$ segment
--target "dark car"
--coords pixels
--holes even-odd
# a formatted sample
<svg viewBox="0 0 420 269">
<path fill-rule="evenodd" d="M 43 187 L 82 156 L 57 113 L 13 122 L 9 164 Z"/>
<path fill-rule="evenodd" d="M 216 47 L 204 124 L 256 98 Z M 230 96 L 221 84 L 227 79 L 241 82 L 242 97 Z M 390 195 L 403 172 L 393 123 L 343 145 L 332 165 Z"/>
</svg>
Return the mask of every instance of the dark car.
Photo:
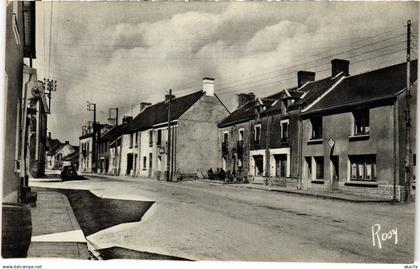
<svg viewBox="0 0 420 269">
<path fill-rule="evenodd" d="M 61 178 L 63 181 L 66 180 L 75 180 L 79 178 L 78 173 L 77 175 L 76 168 L 73 166 L 65 166 L 62 171 L 61 174 Z"/>
</svg>

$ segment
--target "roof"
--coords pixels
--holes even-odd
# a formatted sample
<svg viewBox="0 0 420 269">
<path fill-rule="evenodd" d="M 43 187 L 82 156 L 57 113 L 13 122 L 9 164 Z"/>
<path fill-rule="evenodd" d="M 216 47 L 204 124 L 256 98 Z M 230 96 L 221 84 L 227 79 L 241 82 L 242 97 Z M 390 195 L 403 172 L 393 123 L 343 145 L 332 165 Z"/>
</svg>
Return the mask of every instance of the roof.
<svg viewBox="0 0 420 269">
<path fill-rule="evenodd" d="M 161 102 L 147 107 L 131 121 L 129 123 L 127 127 L 123 133 L 129 133 L 141 130 L 146 130 L 157 124 L 167 122 L 168 120 L 168 102 Z M 176 120 L 195 103 L 199 100 L 204 93 L 202 90 L 183 96 L 175 98 L 171 100 L 171 120 Z"/>
<path fill-rule="evenodd" d="M 257 115 L 255 108 L 258 104 L 259 100 L 261 101 L 263 105 L 267 107 L 271 106 L 274 102 L 276 100 L 272 99 L 263 98 L 261 99 L 256 99 L 248 102 L 234 111 L 227 117 L 221 121 L 218 125 L 219 127 L 223 127 L 228 126 L 233 124 L 250 120 L 255 118 Z"/>
<path fill-rule="evenodd" d="M 108 124 L 103 124 L 99 123 L 96 125 L 100 128 L 98 129 L 101 130 L 105 128 L 112 128 L 112 126 Z M 93 137 L 94 134 L 93 131 L 92 132 L 85 134 L 79 137 L 79 140 L 82 139 L 90 137 Z"/>
<path fill-rule="evenodd" d="M 88 133 L 79 137 L 79 140 L 82 139 L 90 137 L 93 137 L 94 133 L 93 135 L 93 132 L 89 133 Z"/>
<path fill-rule="evenodd" d="M 101 136 L 98 142 L 106 142 L 113 141 L 117 138 L 127 129 L 128 123 L 123 123 L 125 124 L 118 125 L 113 127 L 107 132 Z"/>
<path fill-rule="evenodd" d="M 373 102 L 377 100 L 382 100 L 388 98 L 393 98 L 401 91 L 405 89 L 406 85 L 406 63 L 399 64 L 376 70 L 352 76 L 345 77 L 335 88 L 316 103 L 307 111 L 303 114 L 333 109 L 335 108 L 369 102 Z M 417 79 L 417 60 L 411 61 L 411 83 L 415 82 Z"/>
<path fill-rule="evenodd" d="M 63 158 L 63 161 L 69 161 L 74 158 L 78 156 L 79 154 L 79 152 L 78 151 L 74 151 L 74 152 L 67 155 Z"/>
<path fill-rule="evenodd" d="M 288 110 L 292 110 L 302 106 L 306 106 L 314 101 L 321 95 L 333 86 L 336 82 L 342 78 L 343 74 L 332 77 L 326 77 L 326 78 L 307 83 L 299 89 L 299 91 L 304 93 L 303 97 L 288 107 Z"/>
<path fill-rule="evenodd" d="M 65 144 L 60 142 L 61 143 L 57 144 L 48 151 L 47 155 L 54 155 L 63 147 L 64 147 Z"/>
<path fill-rule="evenodd" d="M 61 144 L 60 140 L 56 139 L 52 139 L 48 137 L 47 136 L 46 142 L 46 146 L 48 149 L 49 150 L 53 149 L 55 146 L 56 148 L 56 146 Z"/>
</svg>

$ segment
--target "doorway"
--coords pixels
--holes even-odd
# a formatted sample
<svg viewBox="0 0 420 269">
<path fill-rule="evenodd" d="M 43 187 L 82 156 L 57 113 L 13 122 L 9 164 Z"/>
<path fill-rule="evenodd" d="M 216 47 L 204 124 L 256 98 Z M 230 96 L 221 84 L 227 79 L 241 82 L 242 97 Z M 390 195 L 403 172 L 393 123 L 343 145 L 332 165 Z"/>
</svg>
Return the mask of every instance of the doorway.
<svg viewBox="0 0 420 269">
<path fill-rule="evenodd" d="M 332 156 L 330 157 L 331 165 L 331 180 L 332 190 L 338 190 L 339 184 L 339 157 L 337 156 Z"/>
<path fill-rule="evenodd" d="M 263 176 L 263 172 L 264 166 L 263 156 L 261 155 L 254 155 L 253 158 L 255 163 L 254 174 L 256 176 Z"/>
<path fill-rule="evenodd" d="M 275 164 L 276 167 L 275 174 L 276 177 L 286 177 L 287 158 L 287 154 L 274 154 Z"/>
<path fill-rule="evenodd" d="M 130 153 L 128 154 L 127 155 L 127 166 L 126 175 L 130 175 L 131 171 L 133 168 L 133 155 L 134 154 Z"/>
<path fill-rule="evenodd" d="M 148 176 L 151 177 L 152 175 L 152 166 L 153 162 L 152 157 L 152 153 L 149 153 L 149 163 Z"/>
</svg>

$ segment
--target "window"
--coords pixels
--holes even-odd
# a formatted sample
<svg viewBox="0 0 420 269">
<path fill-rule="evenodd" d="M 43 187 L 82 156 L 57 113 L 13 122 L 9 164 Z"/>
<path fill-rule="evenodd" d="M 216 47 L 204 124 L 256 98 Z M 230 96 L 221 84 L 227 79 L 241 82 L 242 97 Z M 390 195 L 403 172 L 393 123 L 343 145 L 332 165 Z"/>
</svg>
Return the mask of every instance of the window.
<svg viewBox="0 0 420 269">
<path fill-rule="evenodd" d="M 225 132 L 223 135 L 223 140 L 226 144 L 228 141 L 228 136 L 229 136 L 228 132 Z"/>
<path fill-rule="evenodd" d="M 134 146 L 137 147 L 138 147 L 138 133 L 133 134 L 134 136 Z"/>
<path fill-rule="evenodd" d="M 322 117 L 318 117 L 310 120 L 311 122 L 311 139 L 322 139 Z"/>
<path fill-rule="evenodd" d="M 254 126 L 254 132 L 255 130 L 254 135 L 255 135 L 254 138 L 254 142 L 257 144 L 259 144 L 261 139 L 261 125 L 258 125 Z"/>
<path fill-rule="evenodd" d="M 280 121 L 281 132 L 280 137 L 281 137 L 281 141 L 287 141 L 288 139 L 288 130 L 289 120 L 284 120 Z"/>
<path fill-rule="evenodd" d="M 238 132 L 238 141 L 243 141 L 244 139 L 244 129 L 242 128 L 243 129 L 239 129 Z"/>
<path fill-rule="evenodd" d="M 148 169 L 146 168 L 147 164 L 147 158 L 145 155 L 143 158 L 143 170 L 144 170 Z"/>
<path fill-rule="evenodd" d="M 354 135 L 364 135 L 369 134 L 369 110 L 359 110 L 361 111 L 357 111 L 353 112 L 354 120 Z"/>
<path fill-rule="evenodd" d="M 358 155 L 356 156 L 349 156 L 350 162 L 350 180 L 355 181 L 372 181 L 376 180 L 376 156 L 374 155 Z"/>
<path fill-rule="evenodd" d="M 322 157 L 314 157 L 316 168 L 316 179 L 324 179 L 324 158 Z"/>
<path fill-rule="evenodd" d="M 133 134 L 130 134 L 129 137 L 129 148 L 132 148 L 133 146 Z"/>
<path fill-rule="evenodd" d="M 413 166 L 416 166 L 416 154 L 413 154 Z"/>
<path fill-rule="evenodd" d="M 153 130 L 150 130 L 149 133 L 149 145 L 150 147 L 153 146 Z"/>
<path fill-rule="evenodd" d="M 158 130 L 157 133 L 157 145 L 161 145 L 162 141 L 162 130 Z"/>
</svg>

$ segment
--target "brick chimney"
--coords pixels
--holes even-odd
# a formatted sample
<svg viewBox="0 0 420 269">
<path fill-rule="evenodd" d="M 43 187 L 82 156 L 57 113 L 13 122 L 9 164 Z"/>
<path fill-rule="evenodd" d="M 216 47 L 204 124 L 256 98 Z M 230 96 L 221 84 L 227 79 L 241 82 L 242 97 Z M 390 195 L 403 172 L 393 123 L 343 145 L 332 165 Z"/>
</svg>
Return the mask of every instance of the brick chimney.
<svg viewBox="0 0 420 269">
<path fill-rule="evenodd" d="M 140 105 L 140 112 L 144 111 L 144 109 L 145 109 L 149 106 L 151 106 L 151 103 L 145 102 L 141 102 Z"/>
<path fill-rule="evenodd" d="M 332 77 L 334 77 L 338 74 L 342 72 L 345 76 L 349 76 L 349 63 L 351 63 L 347 60 L 338 59 L 334 59 L 331 61 L 332 71 Z"/>
<path fill-rule="evenodd" d="M 115 126 L 116 122 L 116 119 L 115 118 L 111 118 L 111 117 L 107 119 L 107 121 L 108 125 Z"/>
<path fill-rule="evenodd" d="M 203 91 L 205 92 L 206 96 L 214 96 L 214 91 L 215 91 L 214 87 L 215 83 L 215 79 L 214 78 L 210 78 L 206 77 L 204 78 L 203 79 Z"/>
<path fill-rule="evenodd" d="M 297 74 L 298 83 L 298 87 L 300 87 L 305 84 L 305 83 L 310 82 L 315 80 L 315 75 L 317 75 L 313 72 L 305 71 L 298 71 Z"/>
<path fill-rule="evenodd" d="M 239 93 L 241 94 L 237 94 L 238 98 L 238 108 L 242 106 L 249 101 L 251 101 L 255 100 L 255 96 L 254 93 Z"/>
</svg>

